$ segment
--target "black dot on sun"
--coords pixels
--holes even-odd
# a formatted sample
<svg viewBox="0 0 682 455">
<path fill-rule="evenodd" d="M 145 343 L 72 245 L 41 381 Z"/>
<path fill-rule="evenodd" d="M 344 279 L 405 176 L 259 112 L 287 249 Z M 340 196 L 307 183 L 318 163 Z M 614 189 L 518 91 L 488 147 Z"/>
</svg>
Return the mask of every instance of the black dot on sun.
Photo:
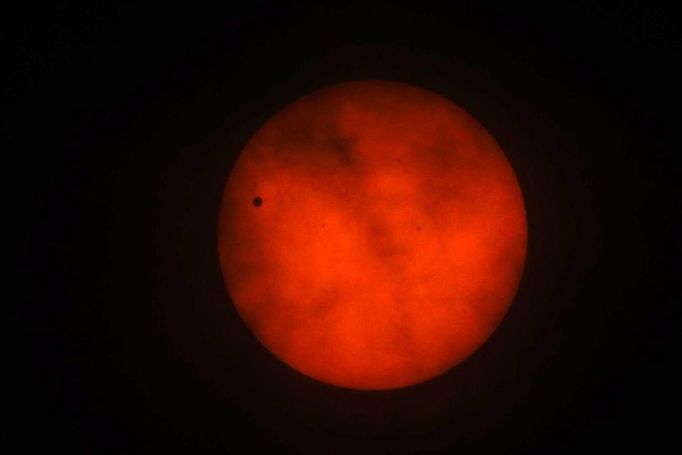
<svg viewBox="0 0 682 455">
<path fill-rule="evenodd" d="M 255 196 L 252 202 L 255 207 L 259 207 L 262 205 L 263 201 L 261 197 L 259 196 Z"/>
</svg>

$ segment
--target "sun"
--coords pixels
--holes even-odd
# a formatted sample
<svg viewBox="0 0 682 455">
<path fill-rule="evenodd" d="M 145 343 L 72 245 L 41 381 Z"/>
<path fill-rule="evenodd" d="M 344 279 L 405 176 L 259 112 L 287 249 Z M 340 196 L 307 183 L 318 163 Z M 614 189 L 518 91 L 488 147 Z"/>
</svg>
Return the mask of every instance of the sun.
<svg viewBox="0 0 682 455">
<path fill-rule="evenodd" d="M 358 81 L 338 84 L 308 94 L 276 113 L 250 139 L 229 174 L 219 212 L 218 251 L 226 288 L 243 321 L 266 348 L 287 365 L 319 381 L 346 388 L 373 390 L 399 388 L 426 381 L 458 365 L 486 341 L 502 320 L 514 298 L 524 266 L 527 242 L 527 225 L 523 197 L 513 169 L 497 142 L 476 119 L 447 99 L 435 93 L 403 83 L 384 81 Z"/>
</svg>

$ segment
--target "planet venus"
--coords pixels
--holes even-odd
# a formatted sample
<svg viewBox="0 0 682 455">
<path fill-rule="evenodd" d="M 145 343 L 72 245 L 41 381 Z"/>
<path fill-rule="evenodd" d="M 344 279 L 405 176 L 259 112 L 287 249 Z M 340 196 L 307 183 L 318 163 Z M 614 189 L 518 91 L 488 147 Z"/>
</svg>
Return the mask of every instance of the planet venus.
<svg viewBox="0 0 682 455">
<path fill-rule="evenodd" d="M 457 366 L 484 344 L 503 319 L 514 299 L 526 260 L 527 226 L 523 197 L 512 166 L 492 135 L 471 115 L 441 95 L 404 83 L 385 81 L 353 81 L 322 88 L 291 103 L 268 120 L 249 140 L 228 175 L 218 215 L 218 253 L 227 292 L 246 326 L 273 355 L 298 372 L 325 383 L 350 389 L 373 390 L 401 388 L 424 382 Z"/>
</svg>

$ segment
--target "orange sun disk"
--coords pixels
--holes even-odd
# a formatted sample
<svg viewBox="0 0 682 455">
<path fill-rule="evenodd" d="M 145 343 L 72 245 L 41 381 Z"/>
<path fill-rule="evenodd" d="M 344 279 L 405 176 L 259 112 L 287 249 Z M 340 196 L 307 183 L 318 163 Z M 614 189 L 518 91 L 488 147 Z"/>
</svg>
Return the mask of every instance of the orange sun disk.
<svg viewBox="0 0 682 455">
<path fill-rule="evenodd" d="M 253 334 L 278 358 L 300 372 L 325 383 L 348 388 L 372 390 L 398 388 L 426 381 L 459 364 L 485 342 L 505 315 L 515 295 L 524 266 L 527 240 L 526 218 L 522 195 L 512 167 L 491 135 L 474 118 L 442 96 L 410 85 L 385 81 L 361 81 L 335 85 L 309 94 L 278 112 L 252 137 L 230 172 L 219 213 L 218 248 L 225 283 L 236 309 Z"/>
</svg>

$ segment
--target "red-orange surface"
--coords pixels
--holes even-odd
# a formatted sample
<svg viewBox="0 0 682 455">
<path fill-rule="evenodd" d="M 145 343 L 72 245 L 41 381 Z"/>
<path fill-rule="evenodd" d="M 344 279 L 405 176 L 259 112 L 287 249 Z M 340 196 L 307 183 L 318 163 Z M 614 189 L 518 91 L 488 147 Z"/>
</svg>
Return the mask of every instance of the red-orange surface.
<svg viewBox="0 0 682 455">
<path fill-rule="evenodd" d="M 486 340 L 504 316 L 515 294 L 525 261 L 527 237 L 525 209 L 516 177 L 502 150 L 488 132 L 466 112 L 437 94 L 409 85 L 384 81 L 366 81 L 338 84 L 303 97 L 273 116 L 252 138 L 242 152 L 227 180 L 219 216 L 219 254 L 226 287 L 240 315 L 257 338 L 279 359 L 304 374 L 329 384 L 356 389 L 385 389 L 402 387 L 425 381 L 459 364 Z"/>
</svg>

